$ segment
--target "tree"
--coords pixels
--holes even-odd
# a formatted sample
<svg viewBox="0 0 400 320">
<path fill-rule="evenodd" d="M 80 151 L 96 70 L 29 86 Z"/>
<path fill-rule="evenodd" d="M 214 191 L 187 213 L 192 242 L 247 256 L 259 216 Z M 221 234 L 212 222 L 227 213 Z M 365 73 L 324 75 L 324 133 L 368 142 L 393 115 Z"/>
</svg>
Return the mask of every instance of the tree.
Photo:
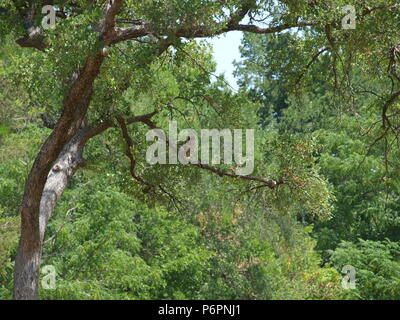
<svg viewBox="0 0 400 320">
<path fill-rule="evenodd" d="M 40 264 L 43 239 L 47 224 L 56 204 L 75 172 L 85 164 L 82 155 L 83 150 L 90 139 L 118 125 L 127 145 L 126 154 L 130 160 L 130 171 L 134 179 L 152 189 L 161 187 L 151 182 L 147 182 L 135 173 L 135 162 L 130 151 L 132 144 L 127 134 L 127 125 L 141 122 L 151 128 L 156 126 L 152 119 L 160 110 L 151 110 L 145 114 L 134 116 L 120 108 L 118 99 L 123 91 L 130 86 L 131 74 L 135 68 L 127 68 L 114 78 L 109 75 L 117 70 L 116 51 L 128 50 L 136 68 L 149 66 L 174 48 L 185 55 L 186 39 L 210 37 L 231 31 L 241 31 L 253 33 L 275 33 L 294 28 L 301 28 L 311 37 L 314 31 L 317 35 L 312 47 L 328 46 L 336 59 L 340 51 L 335 41 L 341 41 L 350 48 L 354 40 L 358 45 L 361 53 L 367 55 L 371 50 L 382 53 L 383 49 L 378 46 L 365 47 L 364 37 L 372 20 L 367 18 L 381 19 L 383 29 L 390 30 L 396 17 L 396 5 L 383 5 L 377 0 L 372 7 L 361 4 L 364 28 L 359 28 L 354 37 L 341 30 L 338 24 L 342 1 L 332 1 L 331 6 L 322 1 L 280 1 L 276 3 L 272 1 L 189 1 L 185 2 L 167 1 L 150 1 L 140 2 L 115 0 L 102 3 L 95 1 L 52 1 L 60 20 L 53 31 L 43 32 L 38 25 L 42 18 L 41 8 L 50 3 L 46 1 L 34 1 L 27 3 L 20 1 L 1 1 L 2 20 L 0 28 L 2 35 L 11 34 L 17 37 L 26 32 L 16 40 L 20 46 L 37 49 L 31 56 L 39 70 L 31 71 L 32 90 L 47 108 L 49 114 L 56 113 L 56 118 L 53 125 L 47 121 L 52 130 L 38 153 L 26 182 L 20 209 L 21 221 L 21 236 L 15 264 L 14 289 L 14 299 L 31 299 L 38 296 L 38 272 Z M 388 128 L 391 123 L 387 111 L 400 94 L 393 93 L 383 109 L 384 126 Z M 276 188 L 281 182 L 270 179 L 246 176 L 246 180 L 259 182 L 271 188 Z M 213 167 L 198 166 L 203 169 L 225 176 L 244 178 Z M 270 14 L 270 22 L 265 28 L 253 23 L 263 14 Z M 382 30 L 373 28 L 372 36 L 366 37 L 372 43 Z M 35 77 L 38 73 L 49 75 L 42 83 Z M 395 36 L 387 33 L 385 41 L 393 43 Z M 248 24 L 240 23 L 246 16 L 251 18 Z M 8 24 L 16 19 L 19 23 Z M 48 97 L 43 102 L 43 94 Z M 115 103 L 119 108 L 111 108 Z M 225 93 L 218 93 L 223 98 Z M 205 99 L 212 106 L 212 101 Z M 135 45 L 127 44 L 133 41 Z"/>
<path fill-rule="evenodd" d="M 380 241 L 360 240 L 356 243 L 344 242 L 334 251 L 332 251 L 332 261 L 336 266 L 351 265 L 355 267 L 356 273 L 356 289 L 351 290 L 347 293 L 350 299 L 380 300 L 399 300 L 399 288 L 400 284 L 399 280 L 400 266 L 398 261 L 399 253 L 399 247 L 398 243 L 388 241 L 390 240 Z"/>
<path fill-rule="evenodd" d="M 241 87 L 247 91 L 252 100 L 262 102 L 260 114 L 266 130 L 293 135 L 303 140 L 314 139 L 319 146 L 316 158 L 323 174 L 332 186 L 336 200 L 330 218 L 324 221 L 316 220 L 306 213 L 298 211 L 299 219 L 314 226 L 312 234 L 317 241 L 317 250 L 323 253 L 325 264 L 333 263 L 340 273 L 344 265 L 355 266 L 358 275 L 357 290 L 350 293 L 346 298 L 369 299 L 397 299 L 395 275 L 398 263 L 396 254 L 386 254 L 399 238 L 398 201 L 399 197 L 398 180 L 398 132 L 385 119 L 385 108 L 390 105 L 391 115 L 397 114 L 398 103 L 391 98 L 396 95 L 397 81 L 390 68 L 385 70 L 382 66 L 375 68 L 376 76 L 368 72 L 370 66 L 368 60 L 344 56 L 342 61 L 350 60 L 351 68 L 342 70 L 342 63 L 338 65 L 335 73 L 324 72 L 331 64 L 332 56 L 322 49 L 316 53 L 320 55 L 305 65 L 306 61 L 298 61 L 296 52 L 309 44 L 309 39 L 295 32 L 276 35 L 245 35 L 241 49 L 244 59 L 237 66 L 237 74 L 241 80 Z M 285 64 L 291 64 L 292 73 L 281 73 Z M 389 53 L 382 64 L 387 67 L 392 63 Z M 308 68 L 307 74 L 302 73 L 304 65 Z M 278 47 L 287 49 L 279 51 L 272 49 Z M 387 264 L 393 269 L 386 273 Z M 380 267 L 372 262 L 382 261 Z M 337 81 L 343 76 L 347 80 Z M 360 47 L 354 45 L 355 51 Z"/>
<path fill-rule="evenodd" d="M 333 78 L 323 73 L 329 64 L 330 56 L 323 56 L 311 66 L 308 75 L 311 85 L 305 84 L 306 88 L 299 97 L 288 84 L 293 77 L 297 83 L 299 77 L 286 75 L 277 76 L 276 71 L 282 69 L 279 65 L 288 61 L 288 54 L 280 60 L 276 50 L 265 49 L 270 42 L 274 48 L 292 43 L 290 55 L 295 55 L 297 34 L 287 34 L 262 36 L 256 35 L 245 35 L 243 49 L 245 58 L 236 72 L 241 78 L 243 88 L 251 88 L 248 93 L 253 100 L 262 102 L 261 117 L 268 130 L 277 130 L 282 134 L 290 134 L 298 136 L 302 139 L 317 139 L 319 146 L 317 158 L 323 174 L 335 188 L 336 200 L 331 220 L 316 223 L 315 233 L 319 241 L 319 250 L 334 249 L 341 240 L 352 241 L 359 239 L 383 240 L 387 238 L 393 241 L 398 241 L 397 205 L 398 201 L 397 157 L 399 151 L 389 142 L 397 140 L 395 131 L 386 137 L 382 136 L 381 127 L 377 126 L 381 117 L 382 97 L 377 101 L 376 93 L 384 91 L 387 84 L 386 79 L 370 77 L 362 71 L 365 61 L 355 61 L 352 68 L 351 81 L 353 92 L 349 92 L 352 101 L 343 100 L 347 87 L 342 87 L 340 92 L 335 93 L 329 82 Z M 281 106 L 281 100 L 286 103 L 278 118 L 275 113 L 275 108 Z M 278 87 L 280 91 L 268 90 L 272 87 Z M 250 85 L 254 83 L 257 91 Z"/>
</svg>

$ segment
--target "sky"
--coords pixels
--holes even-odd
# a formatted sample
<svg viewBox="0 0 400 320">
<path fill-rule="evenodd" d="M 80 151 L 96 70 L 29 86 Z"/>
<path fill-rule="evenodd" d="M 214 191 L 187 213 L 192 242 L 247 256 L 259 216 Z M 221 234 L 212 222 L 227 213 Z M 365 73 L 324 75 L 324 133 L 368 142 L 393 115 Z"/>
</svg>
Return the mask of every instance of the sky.
<svg viewBox="0 0 400 320">
<path fill-rule="evenodd" d="M 242 36 L 242 32 L 234 31 L 236 32 L 230 32 L 224 35 L 219 36 L 209 40 L 208 41 L 213 44 L 214 50 L 214 58 L 217 63 L 217 69 L 216 74 L 218 75 L 224 73 L 227 81 L 236 91 L 238 87 L 235 79 L 233 75 L 234 68 L 233 61 L 240 61 L 240 56 L 239 47 L 241 43 Z"/>
</svg>

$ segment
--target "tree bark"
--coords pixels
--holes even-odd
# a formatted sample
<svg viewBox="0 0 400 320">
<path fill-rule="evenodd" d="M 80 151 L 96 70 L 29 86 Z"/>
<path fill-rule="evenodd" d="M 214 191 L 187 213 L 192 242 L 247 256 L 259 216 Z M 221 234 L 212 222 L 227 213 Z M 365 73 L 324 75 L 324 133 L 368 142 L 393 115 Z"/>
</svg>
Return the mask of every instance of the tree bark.
<svg viewBox="0 0 400 320">
<path fill-rule="evenodd" d="M 22 220 L 22 231 L 20 241 L 20 245 L 16 257 L 14 273 L 14 299 L 25 300 L 36 299 L 38 295 L 39 270 L 41 262 L 42 245 L 46 228 L 49 220 L 59 199 L 67 187 L 68 183 L 78 169 L 84 165 L 82 155 L 82 151 L 85 141 L 85 133 L 88 131 L 82 128 L 69 143 L 64 147 L 49 173 L 41 196 L 38 223 L 40 225 L 26 223 L 26 220 Z M 34 237 L 30 234 L 34 232 Z M 32 225 L 35 226 L 32 230 Z M 30 240 L 33 242 L 26 242 Z"/>
<path fill-rule="evenodd" d="M 92 94 L 94 80 L 99 73 L 101 65 L 104 59 L 103 55 L 99 54 L 93 57 L 89 57 L 85 67 L 76 78 L 71 88 L 64 101 L 63 112 L 53 131 L 41 148 L 31 170 L 25 185 L 25 190 L 20 210 L 21 220 L 21 232 L 18 251 L 15 263 L 14 280 L 14 299 L 36 299 L 38 292 L 38 269 L 40 264 L 41 244 L 39 221 L 41 202 L 43 191 L 45 187 L 49 173 L 64 148 L 79 131 L 86 115 Z"/>
</svg>

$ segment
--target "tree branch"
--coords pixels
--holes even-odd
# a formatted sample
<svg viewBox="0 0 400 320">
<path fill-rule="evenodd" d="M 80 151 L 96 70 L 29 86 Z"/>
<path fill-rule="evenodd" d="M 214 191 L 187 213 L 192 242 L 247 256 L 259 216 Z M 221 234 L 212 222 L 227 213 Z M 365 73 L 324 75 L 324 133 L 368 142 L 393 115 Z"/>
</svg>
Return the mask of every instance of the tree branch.
<svg viewBox="0 0 400 320">
<path fill-rule="evenodd" d="M 140 176 L 136 174 L 135 169 L 137 163 L 131 151 L 133 144 L 132 138 L 130 137 L 128 132 L 127 125 L 128 121 L 126 121 L 121 115 L 116 117 L 120 125 L 122 135 L 126 143 L 125 153 L 130 161 L 130 173 L 133 179 L 137 181 L 146 186 L 146 189 L 144 189 L 144 192 L 148 192 L 152 189 L 160 189 L 162 193 L 166 194 L 172 201 L 175 205 L 178 200 L 175 195 L 174 195 L 164 188 L 161 184 L 157 185 L 150 183 Z M 142 117 L 139 121 L 143 122 L 144 121 L 150 121 L 148 117 Z"/>
<path fill-rule="evenodd" d="M 297 22 L 299 23 L 285 24 L 273 27 L 263 28 L 254 25 L 244 24 L 234 24 L 228 23 L 228 25 L 221 26 L 219 30 L 210 32 L 206 26 L 198 26 L 189 28 L 185 27 L 167 30 L 162 34 L 158 34 L 150 24 L 144 24 L 137 26 L 126 28 L 116 28 L 116 37 L 111 40 L 113 44 L 123 41 L 135 39 L 150 35 L 165 36 L 171 33 L 178 37 L 188 38 L 192 39 L 197 38 L 213 37 L 231 31 L 240 31 L 261 34 L 267 34 L 274 33 L 298 27 L 312 26 L 316 23 L 310 22 Z"/>
<path fill-rule="evenodd" d="M 280 185 L 285 183 L 282 181 L 277 181 L 260 177 L 239 175 L 234 173 L 228 172 L 219 168 L 212 166 L 204 164 L 194 164 L 190 163 L 187 165 L 190 165 L 203 169 L 210 171 L 217 174 L 221 177 L 225 176 L 239 179 L 251 181 L 260 182 L 272 189 L 276 188 L 279 184 Z M 149 119 L 144 119 L 146 120 L 142 121 L 144 123 L 151 129 L 159 129 L 154 122 Z M 166 141 L 167 145 L 172 146 L 169 142 L 167 138 Z M 177 148 L 173 151 L 177 152 Z"/>
</svg>

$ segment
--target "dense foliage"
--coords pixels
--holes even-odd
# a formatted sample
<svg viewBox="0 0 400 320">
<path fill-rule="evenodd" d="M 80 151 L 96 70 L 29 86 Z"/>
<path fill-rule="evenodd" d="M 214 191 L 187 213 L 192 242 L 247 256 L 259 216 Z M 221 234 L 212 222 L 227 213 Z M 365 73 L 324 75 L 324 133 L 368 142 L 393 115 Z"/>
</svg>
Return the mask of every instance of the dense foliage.
<svg viewBox="0 0 400 320">
<path fill-rule="evenodd" d="M 0 299 L 10 299 L 13 294 L 13 272 L 20 233 L 20 206 L 26 180 L 42 146 L 63 114 L 70 87 L 96 52 L 106 50 L 106 57 L 94 81 L 88 111 L 81 126 L 112 122 L 107 129 L 89 139 L 83 151 L 84 160 L 60 198 L 48 225 L 43 243 L 42 266 L 53 266 L 57 272 L 55 290 L 40 287 L 40 299 L 400 299 L 400 253 L 399 106 L 397 99 L 400 95 L 396 56 L 391 55 L 398 44 L 399 9 L 384 1 L 293 1 L 151 1 L 125 1 L 119 14 L 123 24 L 145 25 L 151 32 L 131 41 L 119 41 L 102 49 L 105 39 L 99 40 L 96 22 L 103 17 L 105 7 L 94 1 L 56 1 L 64 15 L 35 48 L 40 50 L 18 46 L 14 39 L 24 35 L 24 22 L 14 23 L 27 5 L 22 1 L 2 1 L 0 7 Z M 148 121 L 134 122 L 125 128 L 121 119 L 153 112 L 150 124 L 167 132 L 171 120 L 177 121 L 179 129 L 226 128 L 255 129 L 255 167 L 252 176 L 273 179 L 273 186 L 227 174 L 236 170 L 231 164 L 221 164 L 214 172 L 190 165 L 149 165 L 146 161 Z M 234 30 L 249 31 L 239 26 L 234 12 L 247 5 L 239 20 L 245 16 L 253 25 L 272 26 L 267 32 L 245 33 L 241 47 L 242 60 L 236 63 L 235 74 L 241 86 L 236 93 L 221 76 L 214 77 L 216 66 L 208 42 L 191 39 Z M 337 26 L 344 14 L 338 9 L 350 3 L 356 4 L 362 14 L 355 30 L 343 30 Z M 342 287 L 342 267 L 353 266 L 356 272 L 356 287 L 348 290 Z M 41 21 L 38 13 L 29 23 Z"/>
</svg>

